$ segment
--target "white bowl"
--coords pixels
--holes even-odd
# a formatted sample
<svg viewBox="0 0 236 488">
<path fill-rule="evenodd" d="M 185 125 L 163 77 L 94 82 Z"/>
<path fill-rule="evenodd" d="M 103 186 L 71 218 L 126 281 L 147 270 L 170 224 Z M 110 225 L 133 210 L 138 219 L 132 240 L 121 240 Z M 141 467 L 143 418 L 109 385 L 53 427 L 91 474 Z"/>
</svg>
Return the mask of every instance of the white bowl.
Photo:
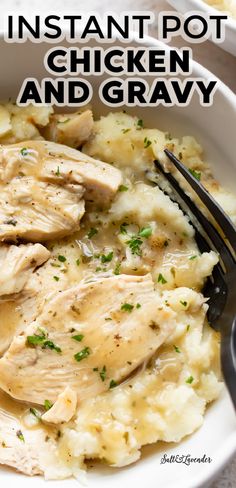
<svg viewBox="0 0 236 488">
<path fill-rule="evenodd" d="M 234 454 L 236 447 L 236 423 L 235 414 L 226 390 L 224 390 L 219 400 L 207 409 L 203 426 L 194 434 L 179 444 L 163 444 L 144 448 L 141 460 L 135 464 L 120 470 L 103 467 L 98 467 L 91 470 L 88 475 L 89 488 L 128 488 L 135 485 L 136 488 L 143 488 L 143 486 L 163 488 L 192 488 L 207 487 L 224 465 Z M 138 114 L 145 121 L 145 125 L 171 131 L 172 134 L 179 135 L 194 134 L 205 149 L 206 157 L 213 167 L 216 175 L 222 183 L 233 189 L 236 175 L 236 164 L 234 147 L 235 143 L 236 97 L 220 80 L 218 89 L 215 95 L 213 106 L 206 108 L 200 106 L 198 98 L 194 97 L 188 107 L 154 108 L 141 108 L 129 110 L 129 112 Z M 17 45 L 4 43 L 0 36 L 0 56 L 2 68 L 0 82 L 0 98 L 16 97 L 24 77 L 33 76 L 40 78 L 46 75 L 42 62 L 43 54 L 51 45 L 26 43 Z M 45 488 L 45 482 L 41 477 L 29 478 L 6 468 L 2 468 L 0 473 L 2 486 L 12 486 L 16 485 L 20 488 Z M 188 466 L 181 464 L 159 464 L 164 453 L 176 455 L 189 454 L 193 457 L 201 457 L 205 454 L 213 459 L 210 464 L 192 464 Z M 103 79 L 92 76 L 88 78 L 95 88 L 93 102 L 96 114 L 109 112 L 110 108 L 102 106 L 98 99 L 98 84 Z M 67 480 L 62 482 L 58 481 L 52 482 L 47 485 L 55 488 L 74 488 L 78 486 L 76 480 Z M 193 75 L 209 79 L 212 75 L 204 68 L 193 61 Z M 144 40 L 143 45 L 168 49 L 168 47 L 149 37 Z M 135 40 L 131 44 L 136 45 Z"/>
<path fill-rule="evenodd" d="M 168 3 L 176 10 L 184 14 L 193 11 L 198 11 L 203 13 L 201 14 L 222 14 L 223 12 L 216 9 L 212 7 L 206 3 L 202 0 L 167 0 Z M 235 56 L 236 56 L 236 20 L 233 18 L 228 16 L 228 18 L 225 22 L 225 38 L 223 42 L 217 43 L 219 47 Z"/>
</svg>

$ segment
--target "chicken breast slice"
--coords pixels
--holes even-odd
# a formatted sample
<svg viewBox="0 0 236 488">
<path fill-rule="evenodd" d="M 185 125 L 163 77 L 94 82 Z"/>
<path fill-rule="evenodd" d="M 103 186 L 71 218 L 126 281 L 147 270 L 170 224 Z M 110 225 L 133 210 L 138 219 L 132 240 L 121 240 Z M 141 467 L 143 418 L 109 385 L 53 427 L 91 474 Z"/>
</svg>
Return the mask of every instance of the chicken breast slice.
<svg viewBox="0 0 236 488">
<path fill-rule="evenodd" d="M 50 116 L 50 120 L 48 125 L 41 131 L 45 139 L 67 145 L 68 146 L 76 148 L 79 147 L 86 142 L 89 138 L 92 132 L 93 126 L 93 116 L 91 110 L 86 110 L 81 113 L 54 114 Z"/>
<path fill-rule="evenodd" d="M 65 478 L 71 475 L 71 471 L 58 458 L 56 448 L 57 448 L 58 428 L 48 427 L 38 420 L 30 411 L 29 407 L 18 404 L 10 399 L 2 392 L 0 392 L 0 465 L 7 465 L 29 476 L 41 474 L 45 474 L 46 479 Z"/>
<path fill-rule="evenodd" d="M 91 282 L 78 285 L 59 294 L 49 301 L 43 311 L 29 327 L 22 334 L 15 337 L 10 347 L 0 361 L 0 387 L 14 398 L 42 405 L 47 398 L 54 403 L 67 386 L 77 392 L 79 402 L 111 388 L 127 376 L 144 361 L 148 359 L 165 340 L 175 327 L 177 314 L 164 300 L 159 292 L 154 290 L 154 285 L 150 275 L 142 276 L 119 275 L 110 277 L 104 277 Z"/>
<path fill-rule="evenodd" d="M 4 298 L 9 299 L 9 295 L 18 294 L 23 290 L 32 272 L 38 267 L 48 260 L 51 254 L 42 244 L 28 244 L 19 246 L 11 245 L 4 245 L 0 246 L 0 265 L 1 269 L 0 278 L 0 294 L 2 300 Z"/>
<path fill-rule="evenodd" d="M 65 236 L 79 229 L 79 224 L 84 212 L 84 198 L 94 201 L 100 205 L 107 205 L 116 192 L 122 179 L 120 171 L 107 164 L 94 160 L 80 152 L 62 145 L 45 141 L 28 141 L 16 145 L 0 146 L 0 240 L 14 240 L 21 238 L 32 241 L 42 241 Z"/>
<path fill-rule="evenodd" d="M 52 423 L 56 424 L 64 422 L 68 422 L 72 418 L 76 411 L 77 403 L 77 396 L 76 392 L 67 386 L 63 392 L 59 395 L 54 405 L 49 409 L 41 417 L 44 422 Z"/>
</svg>

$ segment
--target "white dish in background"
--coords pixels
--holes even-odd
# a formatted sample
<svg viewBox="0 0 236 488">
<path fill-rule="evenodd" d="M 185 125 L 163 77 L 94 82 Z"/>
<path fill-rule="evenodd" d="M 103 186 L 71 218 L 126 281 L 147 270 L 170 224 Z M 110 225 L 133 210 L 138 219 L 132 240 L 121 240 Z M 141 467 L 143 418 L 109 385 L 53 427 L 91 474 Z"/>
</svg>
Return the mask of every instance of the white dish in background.
<svg viewBox="0 0 236 488">
<path fill-rule="evenodd" d="M 168 3 L 176 10 L 184 14 L 193 11 L 198 11 L 203 13 L 201 14 L 208 14 L 210 13 L 215 15 L 217 14 L 223 14 L 224 12 L 218 10 L 212 7 L 206 3 L 202 0 L 167 0 Z M 233 17 L 229 17 L 225 22 L 225 38 L 223 42 L 217 44 L 219 47 L 235 56 L 236 56 L 236 21 Z"/>
<path fill-rule="evenodd" d="M 207 487 L 224 465 L 234 454 L 236 447 L 236 423 L 235 414 L 225 388 L 220 399 L 210 406 L 206 414 L 203 426 L 193 435 L 176 445 L 163 444 L 144 447 L 142 458 L 136 464 L 117 470 L 100 466 L 92 469 L 88 475 L 89 487 L 94 488 L 128 488 L 133 485 L 137 488 L 143 488 L 143 486 L 163 488 L 194 488 Z M 215 175 L 220 179 L 223 184 L 233 189 L 236 175 L 236 163 L 233 149 L 235 137 L 236 105 L 236 97 L 224 84 L 219 81 L 218 90 L 215 95 L 213 106 L 206 108 L 201 107 L 196 95 L 188 107 L 154 108 L 135 108 L 128 111 L 143 118 L 146 126 L 156 127 L 178 135 L 194 134 L 205 149 L 206 158 L 213 167 Z M 43 53 L 51 46 L 47 45 L 25 43 L 16 45 L 12 44 L 6 44 L 0 37 L 0 55 L 1 63 L 4 68 L 1 73 L 0 88 L 0 99 L 17 96 L 19 89 L 24 78 L 33 75 L 39 79 L 47 75 L 43 66 Z M 2 486 L 12 486 L 16 485 L 20 488 L 45 488 L 45 481 L 39 477 L 29 478 L 6 468 L 1 468 L 0 474 Z M 160 461 L 164 453 L 168 455 L 188 454 L 192 457 L 201 457 L 205 454 L 213 459 L 211 463 L 186 465 L 174 463 L 161 465 Z M 96 115 L 109 112 L 111 108 L 102 106 L 98 99 L 98 85 L 103 77 L 90 76 L 89 80 L 95 88 L 92 102 Z M 55 488 L 74 488 L 79 485 L 74 479 L 61 481 L 48 482 L 47 486 Z M 205 68 L 193 61 L 193 76 L 208 78 L 212 76 Z M 169 49 L 165 45 L 151 38 L 146 38 L 144 45 Z"/>
</svg>

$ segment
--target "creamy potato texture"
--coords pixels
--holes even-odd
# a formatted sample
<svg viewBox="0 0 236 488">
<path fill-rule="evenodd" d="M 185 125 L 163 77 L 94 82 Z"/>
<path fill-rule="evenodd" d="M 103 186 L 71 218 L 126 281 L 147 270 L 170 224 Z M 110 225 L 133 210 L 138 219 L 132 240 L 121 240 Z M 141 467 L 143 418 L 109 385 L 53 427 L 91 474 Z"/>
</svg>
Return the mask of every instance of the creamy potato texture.
<svg viewBox="0 0 236 488">
<path fill-rule="evenodd" d="M 207 300 L 201 293 L 206 277 L 210 276 L 218 258 L 214 252 L 200 254 L 194 239 L 194 230 L 180 209 L 151 181 L 153 172 L 153 160 L 158 157 L 164 164 L 168 164 L 162 149 L 168 147 L 195 173 L 226 209 L 232 219 L 236 218 L 236 198 L 218 185 L 203 158 L 202 148 L 192 136 L 186 136 L 179 140 L 157 129 L 146 129 L 142 120 L 124 113 L 111 113 L 95 122 L 91 134 L 81 148 L 85 154 L 110 164 L 122 172 L 123 180 L 115 197 L 106 210 L 93 202 L 86 202 L 86 210 L 78 232 L 59 240 L 47 242 L 47 247 L 51 254 L 50 259 L 33 274 L 31 288 L 40 283 L 39 295 L 46 291 L 46 300 L 50 293 L 57 294 L 83 281 L 88 282 L 101 278 L 123 274 L 143 276 L 150 273 L 157 291 L 164 306 L 169 308 L 176 318 L 176 325 L 160 348 L 126 379 L 119 384 L 111 384 L 107 391 L 82 401 L 78 392 L 78 403 L 76 411 L 70 421 L 54 426 L 40 418 L 44 411 L 41 407 L 37 410 L 39 414 L 35 417 L 27 404 L 22 405 L 2 394 L 1 409 L 13 412 L 27 440 L 25 430 L 42 433 L 51 443 L 50 456 L 41 457 L 34 471 L 28 474 L 42 473 L 48 478 L 65 478 L 71 475 L 77 475 L 80 469 L 86 469 L 86 459 L 98 459 L 115 467 L 120 467 L 136 461 L 141 455 L 141 446 L 159 441 L 178 442 L 201 426 L 207 405 L 218 397 L 222 386 L 221 382 L 219 360 L 219 335 L 209 327 L 206 320 Z M 5 144 L 42 138 L 42 127 L 49 126 L 52 109 L 19 109 L 11 103 L 1 107 L 0 143 Z M 3 350 L 7 348 L 7 338 L 3 333 L 11 325 L 11 338 L 25 308 L 25 301 L 16 297 L 16 301 L 0 303 Z M 4 434 L 0 430 L 0 440 L 4 444 Z M 100 382 L 101 371 L 94 371 Z M 103 374 L 108 374 L 104 363 Z M 132 314 L 132 307 L 125 311 Z"/>
<path fill-rule="evenodd" d="M 235 0 L 204 0 L 206 3 L 215 8 L 218 10 L 222 11 L 235 19 L 236 19 L 236 4 Z"/>
</svg>

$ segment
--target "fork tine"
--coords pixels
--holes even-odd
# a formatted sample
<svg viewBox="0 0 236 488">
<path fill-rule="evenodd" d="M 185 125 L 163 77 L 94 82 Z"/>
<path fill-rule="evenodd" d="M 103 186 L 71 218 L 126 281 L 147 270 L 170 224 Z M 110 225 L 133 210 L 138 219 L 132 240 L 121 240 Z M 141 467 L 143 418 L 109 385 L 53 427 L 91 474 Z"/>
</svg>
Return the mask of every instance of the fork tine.
<svg viewBox="0 0 236 488">
<path fill-rule="evenodd" d="M 165 148 L 164 152 L 172 162 L 185 178 L 198 195 L 207 208 L 210 212 L 223 231 L 232 248 L 236 251 L 236 228 L 230 219 L 221 207 L 210 194 L 203 186 L 176 157 L 173 153 L 166 149 Z"/>
<path fill-rule="evenodd" d="M 164 176 L 168 181 L 170 183 L 171 187 L 180 198 L 184 202 L 185 206 L 184 210 L 187 215 L 189 209 L 191 213 L 190 219 L 195 229 L 202 234 L 202 229 L 205 231 L 203 236 L 206 241 L 210 241 L 210 247 L 216 250 L 219 254 L 223 263 L 223 267 L 222 268 L 224 272 L 232 269 L 235 265 L 235 261 L 233 257 L 225 243 L 223 239 L 215 228 L 208 220 L 196 205 L 184 191 L 171 173 L 166 173 L 159 161 L 155 160 L 154 163 L 156 167 Z"/>
</svg>

